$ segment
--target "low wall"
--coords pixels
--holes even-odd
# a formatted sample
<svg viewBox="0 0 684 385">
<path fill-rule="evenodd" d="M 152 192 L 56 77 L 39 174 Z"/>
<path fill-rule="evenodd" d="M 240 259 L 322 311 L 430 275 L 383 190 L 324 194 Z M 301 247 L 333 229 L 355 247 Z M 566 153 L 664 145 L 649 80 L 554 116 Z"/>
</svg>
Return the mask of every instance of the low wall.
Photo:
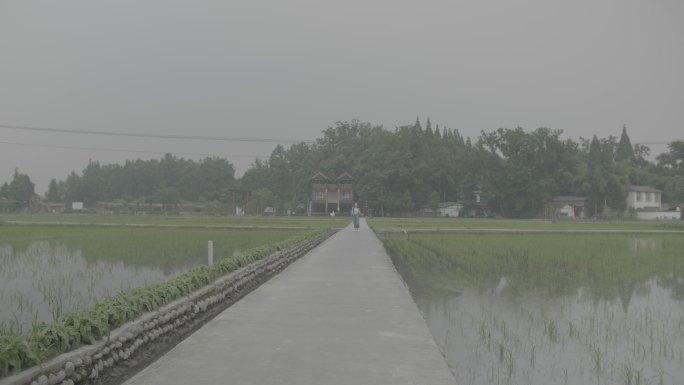
<svg viewBox="0 0 684 385">
<path fill-rule="evenodd" d="M 665 211 L 661 212 L 636 212 L 637 219 L 644 220 L 677 220 L 681 219 L 681 212 L 669 211 Z"/>
<path fill-rule="evenodd" d="M 329 237 L 335 231 L 330 231 L 296 245 L 285 250 L 281 250 L 223 277 L 183 298 L 170 303 L 155 311 L 147 313 L 111 332 L 109 337 L 91 345 L 87 345 L 73 351 L 65 353 L 38 366 L 33 367 L 1 380 L 0 385 L 70 385 L 92 383 L 126 361 L 132 358 L 147 345 L 176 330 L 197 322 L 217 307 L 227 307 L 271 277 Z"/>
</svg>

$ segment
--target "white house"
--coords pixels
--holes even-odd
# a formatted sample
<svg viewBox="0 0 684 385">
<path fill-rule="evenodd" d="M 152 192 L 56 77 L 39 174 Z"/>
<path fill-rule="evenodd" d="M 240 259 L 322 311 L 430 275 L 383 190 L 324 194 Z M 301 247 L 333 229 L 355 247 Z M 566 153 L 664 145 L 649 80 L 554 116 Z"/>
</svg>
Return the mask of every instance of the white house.
<svg viewBox="0 0 684 385">
<path fill-rule="evenodd" d="M 646 186 L 630 186 L 627 201 L 627 207 L 637 210 L 661 210 L 661 197 L 662 191 Z"/>
</svg>

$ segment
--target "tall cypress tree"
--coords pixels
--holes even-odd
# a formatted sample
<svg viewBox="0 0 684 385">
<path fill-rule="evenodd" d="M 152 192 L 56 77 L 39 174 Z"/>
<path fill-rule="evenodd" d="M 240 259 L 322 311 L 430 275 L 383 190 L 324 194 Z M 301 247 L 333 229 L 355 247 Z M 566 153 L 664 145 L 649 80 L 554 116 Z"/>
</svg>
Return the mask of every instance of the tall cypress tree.
<svg viewBox="0 0 684 385">
<path fill-rule="evenodd" d="M 615 160 L 618 161 L 625 161 L 632 162 L 634 159 L 634 149 L 628 136 L 625 125 L 623 125 L 622 133 L 617 148 Z"/>
<path fill-rule="evenodd" d="M 422 126 L 419 119 L 419 116 L 416 117 L 416 121 L 414 124 L 413 129 L 417 132 L 422 133 Z"/>
</svg>

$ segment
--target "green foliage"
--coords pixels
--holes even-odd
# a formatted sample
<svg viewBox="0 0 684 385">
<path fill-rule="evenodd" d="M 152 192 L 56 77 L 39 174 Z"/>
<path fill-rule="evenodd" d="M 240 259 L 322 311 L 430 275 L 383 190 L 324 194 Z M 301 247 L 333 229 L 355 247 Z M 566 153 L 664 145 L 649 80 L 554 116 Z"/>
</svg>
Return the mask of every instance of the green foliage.
<svg viewBox="0 0 684 385">
<path fill-rule="evenodd" d="M 668 144 L 668 152 L 662 154 L 657 157 L 658 163 L 659 166 L 670 169 L 677 173 L 681 175 L 684 173 L 684 140 L 677 140 L 679 141 L 674 141 Z"/>
<path fill-rule="evenodd" d="M 626 210 L 626 200 L 630 184 L 628 164 L 614 161 L 617 144 L 614 136 L 604 140 L 600 140 L 594 136 L 589 147 L 585 169 L 581 176 L 575 181 L 580 183 L 579 191 L 587 196 L 588 215 L 593 216 L 599 216 L 609 209 L 622 213 Z"/>
<path fill-rule="evenodd" d="M 63 181 L 51 183 L 48 192 L 49 200 L 54 201 L 63 201 L 67 202 L 82 201 L 87 207 L 99 201 L 111 201 L 119 199 L 130 200 L 142 199 L 151 202 L 157 202 L 169 205 L 175 204 L 182 200 L 189 201 L 226 201 L 230 198 L 229 189 L 235 187 L 234 166 L 224 158 L 208 157 L 198 162 L 177 157 L 167 153 L 162 159 L 145 161 L 141 160 L 128 161 L 123 165 L 114 164 L 101 166 L 98 162 L 90 162 L 80 175 L 73 172 Z"/>
<path fill-rule="evenodd" d="M 684 175 L 675 175 L 672 177 L 667 179 L 667 181 L 665 184 L 664 191 L 667 201 L 674 205 L 681 204 L 679 205 L 684 205 Z"/>
<path fill-rule="evenodd" d="M 0 188 L 0 198 L 4 198 L 16 201 L 22 206 L 27 206 L 34 193 L 34 185 L 31 181 L 29 176 L 25 174 L 20 174 L 16 168 L 11 183 L 4 183 Z"/>
<path fill-rule="evenodd" d="M 332 177 L 346 171 L 355 177 L 356 201 L 367 203 L 372 216 L 409 215 L 423 208 L 434 208 L 436 203 L 457 201 L 470 209 L 493 212 L 512 218 L 531 218 L 544 216 L 546 204 L 556 195 L 586 195 L 589 215 L 602 215 L 605 209 L 621 214 L 626 208 L 626 196 L 630 184 L 647 185 L 664 189 L 663 169 L 657 169 L 648 159 L 648 148 L 641 145 L 632 146 L 625 127 L 619 142 L 616 136 L 580 142 L 561 139 L 561 131 L 542 127 L 527 133 L 520 127 L 513 129 L 502 128 L 489 132 L 483 132 L 474 144 L 455 130 L 433 128 L 429 118 L 425 129 L 418 118 L 415 123 L 390 130 L 357 121 L 339 122 L 323 131 L 323 137 L 313 144 L 300 143 L 287 148 L 276 146 L 268 160 L 258 160 L 242 179 L 242 187 L 252 189 L 267 188 L 273 192 L 276 199 L 290 207 L 305 207 L 309 191 L 309 178 L 318 170 Z M 481 191 L 482 202 L 474 202 L 474 191 Z M 663 164 L 670 164 L 670 158 L 663 158 Z"/>
<path fill-rule="evenodd" d="M 40 355 L 36 346 L 31 343 L 31 340 L 19 336 L 2 334 L 0 332 L 0 378 L 10 373 L 17 372 L 25 368 L 40 362 Z"/>
<path fill-rule="evenodd" d="M 489 203 L 502 209 L 502 214 L 512 217 L 527 217 L 543 215 L 544 204 L 563 191 L 568 191 L 569 176 L 575 174 L 577 165 L 577 146 L 570 141 L 559 140 L 562 131 L 540 128 L 530 133 L 525 133 L 521 127 L 513 130 L 503 129 L 481 136 L 482 147 L 488 149 L 495 157 L 492 162 L 498 165 L 495 171 L 485 177 L 482 189 L 496 192 Z"/>
<path fill-rule="evenodd" d="M 626 130 L 626 126 L 623 126 L 623 128 L 619 142 L 616 151 L 615 160 L 620 161 L 633 162 L 635 159 L 634 149 L 632 145 Z"/>
<path fill-rule="evenodd" d="M 274 195 L 272 191 L 266 188 L 260 188 L 252 191 L 250 198 L 245 207 L 247 213 L 254 215 L 261 215 L 264 213 L 264 209 L 269 206 L 272 207 L 276 206 L 276 201 Z"/>
<path fill-rule="evenodd" d="M 239 181 L 235 181 L 233 165 L 221 158 L 207 158 L 199 162 L 177 158 L 168 153 L 163 159 L 127 161 L 125 165 L 103 165 L 91 161 L 80 175 L 73 173 L 63 181 L 51 183 L 48 193 L 50 201 L 84 201 L 87 207 L 98 201 L 124 200 L 153 202 L 173 206 L 181 202 L 209 201 L 226 203 L 235 198 L 240 206 L 248 204 L 240 194 L 234 197 L 230 190 L 236 187 L 249 190 L 269 189 L 273 194 L 272 205 L 281 212 L 305 213 L 310 193 L 309 178 L 319 170 L 332 178 L 348 171 L 355 177 L 355 200 L 368 207 L 372 215 L 410 215 L 423 208 L 434 207 L 435 197 L 440 202 L 458 202 L 469 208 L 515 218 L 542 217 L 545 205 L 556 195 L 577 195 L 587 197 L 588 215 L 601 216 L 608 210 L 619 215 L 625 211 L 625 200 L 629 185 L 646 185 L 663 190 L 672 175 L 684 176 L 684 140 L 669 143 L 669 151 L 658 156 L 657 165 L 649 160 L 649 149 L 644 145 L 632 145 L 625 126 L 620 137 L 582 139 L 578 142 L 561 139 L 562 131 L 542 127 L 528 132 L 519 127 L 512 129 L 505 128 L 484 132 L 474 141 L 447 127 L 433 128 L 429 118 L 424 128 L 417 118 L 415 123 L 389 130 L 356 120 L 338 122 L 326 129 L 315 143 L 298 143 L 286 148 L 278 144 L 267 159 L 257 159 Z M 666 196 L 676 200 L 684 193 L 672 183 Z M 474 202 L 474 191 L 481 191 L 482 202 Z M 8 195 L 9 187 L 7 183 L 0 194 Z M 259 211 L 253 201 L 251 209 Z"/>
<path fill-rule="evenodd" d="M 61 184 L 56 181 L 56 179 L 51 179 L 46 196 L 47 200 L 50 202 L 64 202 L 64 192 L 63 181 Z"/>
</svg>

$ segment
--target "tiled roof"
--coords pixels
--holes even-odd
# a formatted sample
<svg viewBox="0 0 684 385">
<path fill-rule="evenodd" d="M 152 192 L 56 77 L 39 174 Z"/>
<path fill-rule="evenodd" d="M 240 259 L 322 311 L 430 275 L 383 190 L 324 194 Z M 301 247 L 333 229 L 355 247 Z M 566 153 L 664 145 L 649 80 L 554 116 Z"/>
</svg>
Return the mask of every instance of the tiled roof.
<svg viewBox="0 0 684 385">
<path fill-rule="evenodd" d="M 651 187 L 645 186 L 641 186 L 631 185 L 629 191 L 638 192 L 658 192 L 662 193 L 662 191 L 660 190 L 655 189 Z"/>
<path fill-rule="evenodd" d="M 586 197 L 572 196 L 558 196 L 551 199 L 555 202 L 583 202 L 587 200 L 587 198 Z"/>
</svg>

